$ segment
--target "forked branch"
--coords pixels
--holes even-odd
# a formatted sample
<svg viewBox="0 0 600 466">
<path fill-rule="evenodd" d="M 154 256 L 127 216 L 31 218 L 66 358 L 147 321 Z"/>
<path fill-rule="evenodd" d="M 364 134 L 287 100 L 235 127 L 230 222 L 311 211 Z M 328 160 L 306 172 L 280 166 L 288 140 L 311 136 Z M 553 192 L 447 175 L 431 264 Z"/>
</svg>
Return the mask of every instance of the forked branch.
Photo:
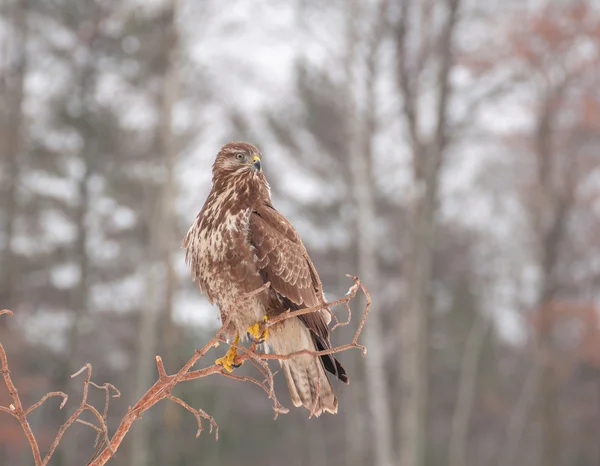
<svg viewBox="0 0 600 466">
<path fill-rule="evenodd" d="M 322 310 L 329 312 L 335 322 L 332 331 L 349 324 L 352 318 L 350 303 L 360 290 L 366 296 L 366 304 L 360 320 L 351 342 L 322 351 L 303 350 L 289 354 L 269 354 L 257 350 L 257 345 L 252 343 L 249 349 L 237 343 L 227 342 L 222 332 L 229 322 L 224 322 L 221 328 L 205 346 L 196 350 L 194 354 L 175 375 L 167 375 L 161 356 L 156 357 L 158 379 L 124 416 L 114 434 L 110 437 L 106 421 L 110 398 L 120 396 L 119 391 L 111 384 L 98 385 L 91 381 L 92 369 L 90 364 L 85 364 L 72 378 L 85 373 L 83 396 L 78 408 L 60 428 L 47 454 L 42 458 L 36 438 L 27 419 L 29 414 L 53 397 L 62 397 L 60 408 L 64 407 L 67 401 L 67 395 L 61 392 L 51 392 L 29 408 L 23 407 L 16 388 L 11 379 L 6 352 L 0 343 L 1 370 L 12 402 L 8 407 L 0 407 L 0 412 L 7 413 L 18 420 L 29 442 L 36 466 L 43 466 L 47 465 L 67 429 L 76 422 L 90 427 L 97 432 L 96 443 L 97 449 L 88 466 L 102 466 L 113 457 L 135 420 L 141 418 L 142 414 L 163 399 L 168 399 L 178 404 L 195 416 L 198 426 L 196 437 L 203 431 L 203 420 L 208 421 L 211 433 L 218 439 L 218 426 L 214 418 L 201 409 L 194 408 L 172 394 L 173 388 L 180 382 L 194 380 L 216 374 L 238 381 L 249 382 L 261 388 L 272 401 L 276 419 L 280 413 L 286 413 L 290 411 L 280 403 L 275 394 L 274 387 L 275 372 L 269 367 L 268 360 L 277 360 L 282 361 L 301 355 L 311 355 L 316 361 L 319 356 L 357 349 L 364 355 L 367 349 L 358 342 L 367 318 L 371 301 L 368 293 L 358 277 L 350 277 L 355 281 L 344 297 L 315 307 L 284 313 L 269 321 L 266 325 L 271 326 L 287 319 Z M 212 348 L 219 346 L 222 342 L 238 348 L 239 353 L 235 362 L 239 364 L 247 360 L 256 368 L 263 380 L 249 376 L 241 376 L 226 372 L 222 366 L 216 364 L 200 369 L 191 370 Z M 106 392 L 104 408 L 102 413 L 87 402 L 89 385 Z M 347 320 L 340 321 L 331 309 L 343 303 L 347 312 Z M 95 416 L 97 424 L 85 421 L 79 418 L 84 411 L 89 411 Z M 267 284 L 244 297 L 244 301 L 267 289 L 271 284 Z M 13 312 L 2 310 L 0 316 L 6 314 L 11 316 Z"/>
</svg>

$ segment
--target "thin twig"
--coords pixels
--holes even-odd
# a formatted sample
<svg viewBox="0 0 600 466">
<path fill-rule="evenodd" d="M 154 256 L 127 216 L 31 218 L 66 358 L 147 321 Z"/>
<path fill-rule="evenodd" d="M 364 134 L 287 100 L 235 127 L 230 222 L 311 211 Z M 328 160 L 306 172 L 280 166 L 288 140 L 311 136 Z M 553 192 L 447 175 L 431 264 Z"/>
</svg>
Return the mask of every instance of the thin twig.
<svg viewBox="0 0 600 466">
<path fill-rule="evenodd" d="M 322 310 L 328 310 L 328 308 L 336 306 L 340 304 L 349 302 L 355 297 L 361 282 L 357 277 L 353 277 L 348 275 L 348 277 L 355 279 L 355 285 L 352 286 L 344 297 L 330 302 L 324 302 L 319 305 L 312 307 L 301 309 L 293 312 L 287 311 L 271 319 L 265 324 L 268 328 L 284 320 Z"/>
<path fill-rule="evenodd" d="M 102 415 L 103 425 L 106 427 L 109 404 L 111 396 L 110 395 L 110 390 L 114 391 L 113 398 L 119 398 L 121 394 L 119 390 L 113 385 L 109 383 L 106 383 L 102 385 L 98 385 L 93 382 L 89 383 L 100 390 L 105 390 L 105 401 L 104 410 Z M 108 441 L 108 430 L 100 429 L 97 435 L 94 446 L 97 446 L 102 432 L 105 433 L 105 440 Z"/>
<path fill-rule="evenodd" d="M 105 437 L 105 441 L 108 442 L 109 438 L 108 429 L 102 415 L 91 405 L 87 403 L 89 388 L 92 372 L 92 366 L 87 362 L 82 368 L 70 377 L 74 378 L 85 372 L 87 372 L 84 382 L 82 400 L 80 405 L 64 424 L 60 428 L 47 454 L 42 463 L 43 466 L 47 465 L 67 429 L 76 422 L 76 421 L 85 410 L 90 411 L 98 420 Z M 115 452 L 111 449 L 112 455 Z"/>
<path fill-rule="evenodd" d="M 101 429 L 93 424 L 86 421 L 80 419 L 76 419 L 76 422 L 87 426 L 97 431 L 98 433 L 99 434 L 103 434 L 102 429 Z"/>
<path fill-rule="evenodd" d="M 27 416 L 33 411 L 41 406 L 48 398 L 53 397 L 59 396 L 63 398 L 63 399 L 59 407 L 61 410 L 66 404 L 69 396 L 62 392 L 52 392 L 43 396 L 42 399 L 32 406 L 25 411 L 25 416 Z"/>
<path fill-rule="evenodd" d="M 167 398 L 175 402 L 183 407 L 190 412 L 196 417 L 198 425 L 198 429 L 196 434 L 196 438 L 198 438 L 203 430 L 202 419 L 208 420 L 210 424 L 210 429 L 209 433 L 213 433 L 213 427 L 215 431 L 215 439 L 218 440 L 218 426 L 214 418 L 201 409 L 194 409 L 189 405 L 179 398 L 176 397 L 171 394 L 167 394 Z"/>
</svg>

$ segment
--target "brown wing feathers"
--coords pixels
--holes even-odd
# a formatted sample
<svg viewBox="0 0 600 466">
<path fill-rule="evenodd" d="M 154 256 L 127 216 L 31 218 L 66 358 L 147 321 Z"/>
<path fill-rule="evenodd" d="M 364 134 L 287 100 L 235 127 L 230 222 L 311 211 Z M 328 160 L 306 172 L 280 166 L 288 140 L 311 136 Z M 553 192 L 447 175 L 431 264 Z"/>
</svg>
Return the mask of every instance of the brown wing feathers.
<svg viewBox="0 0 600 466">
<path fill-rule="evenodd" d="M 294 303 L 311 307 L 319 304 L 315 291 L 310 269 L 306 261 L 306 254 L 303 246 L 296 236 L 295 242 L 292 235 L 286 234 L 289 230 L 284 230 L 273 214 L 265 209 L 261 208 L 252 214 L 250 221 L 251 235 L 251 241 L 256 250 L 257 258 L 257 266 L 266 276 L 271 283 L 272 288 Z M 276 212 L 271 208 L 266 209 Z"/>
<path fill-rule="evenodd" d="M 278 301 L 282 303 L 280 313 L 288 309 L 296 310 L 316 306 L 323 302 L 322 285 L 315 269 L 297 233 L 289 222 L 270 205 L 258 207 L 252 214 L 250 220 L 250 238 L 257 257 L 256 265 L 263 279 L 271 283 L 271 289 L 278 294 Z M 319 351 L 331 348 L 328 326 L 330 317 L 327 311 L 319 311 L 298 317 L 311 332 L 315 346 Z M 344 382 L 348 384 L 348 377 L 343 367 L 332 355 L 323 355 L 321 360 L 325 369 L 335 375 Z"/>
</svg>

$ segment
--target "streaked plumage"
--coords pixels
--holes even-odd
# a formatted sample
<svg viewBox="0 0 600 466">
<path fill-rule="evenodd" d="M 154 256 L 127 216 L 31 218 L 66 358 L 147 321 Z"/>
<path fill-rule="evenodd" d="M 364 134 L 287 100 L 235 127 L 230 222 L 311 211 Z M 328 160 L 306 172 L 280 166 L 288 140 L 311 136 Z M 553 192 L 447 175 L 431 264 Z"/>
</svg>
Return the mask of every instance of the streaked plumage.
<svg viewBox="0 0 600 466">
<path fill-rule="evenodd" d="M 270 189 L 260 166 L 260 151 L 250 143 L 232 142 L 222 147 L 213 166 L 213 187 L 201 211 L 185 237 L 183 246 L 186 250 L 186 261 L 190 264 L 193 278 L 210 301 L 217 304 L 224 322 L 231 320 L 226 332 L 232 340 L 236 334 L 245 336 L 248 327 L 260 321 L 265 314 L 271 318 L 289 309 L 295 310 L 315 306 L 324 302 L 321 281 L 298 234 L 290 223 L 271 204 Z M 318 362 L 309 356 L 300 356 L 281 362 L 294 406 L 304 406 L 319 415 L 324 411 L 337 413 L 337 400 L 325 373 L 324 368 L 346 383 L 348 379 L 344 369 L 333 356 L 325 355 Z M 271 327 L 267 344 L 277 354 L 286 354 L 302 350 L 323 350 L 331 347 L 328 327 L 331 317 L 327 311 L 319 311 L 299 317 L 286 320 Z M 240 307 L 241 295 L 260 288 L 267 281 L 272 285 Z M 320 392 L 317 397 L 317 388 L 320 382 Z"/>
</svg>

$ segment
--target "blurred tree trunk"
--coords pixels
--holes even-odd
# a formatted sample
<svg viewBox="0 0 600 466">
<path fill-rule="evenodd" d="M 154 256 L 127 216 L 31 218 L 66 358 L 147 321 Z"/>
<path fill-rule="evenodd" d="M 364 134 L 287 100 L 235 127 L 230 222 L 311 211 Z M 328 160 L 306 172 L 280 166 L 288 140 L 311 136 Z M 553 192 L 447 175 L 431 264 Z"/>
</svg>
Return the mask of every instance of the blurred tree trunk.
<svg viewBox="0 0 600 466">
<path fill-rule="evenodd" d="M 372 37 L 367 52 L 367 74 L 365 80 L 365 106 L 363 118 L 357 105 L 348 113 L 350 120 L 350 131 L 349 150 L 353 189 L 356 205 L 356 218 L 358 273 L 373 296 L 377 296 L 381 280 L 378 263 L 377 218 L 371 161 L 373 154 L 373 141 L 377 131 L 375 83 L 377 77 L 378 53 L 383 36 L 387 10 L 387 0 L 382 0 L 379 4 L 379 9 L 372 31 Z M 374 447 L 375 465 L 380 466 L 390 466 L 394 463 L 392 441 L 391 405 L 385 368 L 385 356 L 382 343 L 383 328 L 381 316 L 376 301 L 371 304 L 372 318 L 365 330 L 365 343 L 369 350 L 364 360 L 366 377 L 367 399 L 371 420 L 371 433 Z M 351 102 L 356 98 L 349 94 L 348 100 Z M 354 76 L 351 72 L 347 76 Z"/>
<path fill-rule="evenodd" d="M 428 379 L 429 317 L 431 301 L 430 290 L 435 243 L 436 218 L 441 169 L 449 139 L 448 128 L 448 105 L 451 91 L 449 77 L 453 62 L 453 40 L 460 0 L 445 0 L 445 17 L 438 34 L 434 29 L 435 25 L 431 20 L 433 4 L 429 2 L 419 2 L 420 9 L 416 10 L 415 2 L 407 0 L 402 3 L 401 14 L 396 33 L 399 87 L 403 100 L 403 111 L 408 130 L 412 155 L 416 197 L 410 224 L 409 291 L 409 304 L 405 313 L 399 315 L 399 332 L 402 344 L 399 372 L 402 401 L 399 414 L 400 452 L 400 466 L 422 466 L 426 463 L 427 420 L 429 389 Z M 435 85 L 437 93 L 435 113 L 435 129 L 431 136 L 424 135 L 419 118 L 419 78 L 428 61 L 435 61 L 437 70 Z M 420 18 L 417 31 L 411 31 L 408 25 L 414 25 L 415 16 Z M 431 56 L 433 48 L 437 53 Z"/>
<path fill-rule="evenodd" d="M 2 167 L 6 167 L 3 185 L 0 189 L 0 204 L 4 210 L 3 221 L 0 231 L 5 234 L 3 254 L 0 260 L 0 308 L 16 309 L 18 304 L 17 285 L 19 271 L 13 248 L 14 244 L 16 220 L 19 212 L 17 189 L 19 185 L 21 162 L 26 151 L 25 135 L 26 131 L 23 123 L 23 110 L 25 95 L 25 81 L 27 74 L 28 56 L 27 58 L 28 28 L 27 20 L 28 14 L 28 0 L 18 0 L 13 3 L 11 20 L 13 36 L 10 41 L 6 38 L 7 48 L 1 52 L 8 52 L 5 57 L 7 68 L 5 76 L 1 77 L 2 93 L 0 97 L 0 139 L 1 143 L 0 152 L 2 159 Z M 24 451 L 20 458 L 23 463 L 30 460 L 30 452 Z M 8 319 L 0 319 L 0 333 L 8 324 Z"/>
<path fill-rule="evenodd" d="M 77 87 L 75 91 L 77 103 L 83 111 L 82 126 L 78 128 L 83 141 L 79 158 L 82 163 L 83 172 L 77 182 L 77 206 L 75 212 L 75 224 L 76 234 L 73 253 L 74 262 L 78 265 L 79 277 L 78 284 L 73 290 L 71 307 L 72 311 L 71 324 L 68 332 L 66 353 L 68 358 L 60 390 L 67 393 L 71 380 L 70 376 L 81 368 L 84 362 L 79 351 L 79 339 L 82 322 L 89 312 L 90 263 L 88 249 L 88 216 L 91 210 L 90 203 L 89 182 L 94 171 L 93 166 L 95 157 L 99 156 L 94 140 L 95 135 L 91 126 L 85 115 L 89 110 L 90 103 L 88 100 L 93 92 L 96 73 L 94 66 L 91 45 L 81 43 L 79 47 L 87 47 L 86 56 L 78 71 Z M 74 465 L 77 457 L 77 447 L 74 443 L 66 441 L 60 444 L 58 451 L 59 455 L 55 460 L 56 464 Z M 60 411 L 61 423 L 65 422 L 70 413 L 66 409 Z M 90 37 L 89 44 L 93 43 Z"/>
<path fill-rule="evenodd" d="M 0 271 L 0 307 L 12 309 L 16 306 L 15 292 L 17 272 L 13 249 L 16 221 L 18 210 L 17 190 L 19 182 L 19 160 L 23 157 L 24 147 L 23 115 L 24 87 L 27 70 L 27 55 L 26 51 L 28 35 L 27 20 L 27 0 L 19 0 L 14 3 L 11 22 L 13 28 L 14 36 L 10 42 L 12 46 L 11 54 L 7 58 L 12 58 L 14 62 L 7 62 L 8 70 L 5 77 L 3 93 L 0 103 L 4 108 L 0 108 L 0 115 L 6 120 L 1 122 L 2 148 L 3 158 L 7 159 L 2 163 L 6 168 L 6 176 L 1 194 L 4 211 L 4 224 L 1 229 L 5 235 L 5 243 Z M 7 319 L 1 319 L 0 327 L 7 326 Z"/>
<path fill-rule="evenodd" d="M 402 344 L 400 373 L 403 398 L 400 416 L 401 453 L 400 466 L 423 466 L 425 462 L 425 448 L 427 434 L 428 376 L 429 315 L 430 306 L 429 285 L 432 276 L 433 244 L 435 240 L 434 213 L 436 207 L 437 185 L 429 187 L 413 215 L 414 220 L 412 226 L 415 230 L 412 242 L 412 255 L 410 259 L 409 294 L 409 305 L 401 327 L 401 336 Z"/>
<path fill-rule="evenodd" d="M 177 279 L 172 261 L 172 251 L 177 250 L 180 237 L 177 227 L 177 216 L 175 176 L 174 172 L 178 150 L 173 125 L 173 111 L 179 97 L 179 37 L 177 27 L 177 16 L 178 0 L 171 0 L 167 37 L 165 48 L 165 60 L 166 68 L 164 73 L 160 117 L 160 138 L 166 170 L 166 179 L 164 187 L 163 214 L 162 222 L 164 226 L 163 244 L 161 246 L 166 277 L 166 285 L 161 329 L 162 343 L 161 348 L 167 370 L 173 372 L 177 370 L 181 352 L 180 332 L 174 321 L 173 308 L 174 295 L 177 285 Z M 164 408 L 164 418 L 166 431 L 162 437 L 162 464 L 178 461 L 178 452 L 182 450 L 178 445 L 181 438 L 180 431 L 182 411 L 175 403 L 165 403 Z"/>
<path fill-rule="evenodd" d="M 557 271 L 561 246 L 567 227 L 569 216 L 575 202 L 575 195 L 580 175 L 576 148 L 569 147 L 571 140 L 560 133 L 558 108 L 562 105 L 568 86 L 579 70 L 574 75 L 567 71 L 556 83 L 549 83 L 546 75 L 542 77 L 545 84 L 535 121 L 535 131 L 532 138 L 535 171 L 533 181 L 525 193 L 525 201 L 532 226 L 533 242 L 538 247 L 536 259 L 540 274 L 540 290 L 535 307 L 535 352 L 534 365 L 526 381 L 521 399 L 516 405 L 507 428 L 507 444 L 498 464 L 514 464 L 521 457 L 531 457 L 531 463 L 547 466 L 559 466 L 563 459 L 561 420 L 559 412 L 559 390 L 556 369 L 557 351 L 555 347 L 554 335 L 556 331 L 555 300 L 559 287 Z M 523 452 L 519 452 L 519 446 L 525 448 L 521 439 L 526 434 L 528 425 L 532 425 L 535 429 L 531 436 L 538 440 L 539 449 L 529 448 Z M 568 162 L 560 160 L 568 156 Z"/>
<path fill-rule="evenodd" d="M 349 55 L 347 59 L 347 76 L 349 81 L 347 97 L 348 105 L 348 125 L 347 138 L 356 210 L 356 244 L 358 260 L 358 274 L 375 297 L 381 279 L 378 268 L 377 230 L 376 225 L 377 219 L 371 162 L 373 141 L 376 131 L 376 111 L 375 82 L 377 75 L 377 62 L 379 47 L 382 40 L 388 1 L 382 0 L 380 4 L 367 53 L 367 74 L 365 83 L 366 99 L 364 113 L 360 110 L 356 100 L 357 91 L 354 86 L 355 68 L 355 49 L 357 40 L 356 19 L 360 17 L 359 6 L 354 1 L 348 12 L 349 18 Z M 381 317 L 375 300 L 371 305 L 371 318 L 364 334 L 368 353 L 364 360 L 365 364 L 367 397 L 370 414 L 369 430 L 373 442 L 374 464 L 378 466 L 391 466 L 394 462 L 391 436 L 392 428 L 389 397 L 382 340 L 383 331 Z"/>
<path fill-rule="evenodd" d="M 146 271 L 146 293 L 144 306 L 141 312 L 141 326 L 138 336 L 138 347 L 137 360 L 135 364 L 136 372 L 131 405 L 138 401 L 150 386 L 156 373 L 154 356 L 156 356 L 158 324 L 160 314 L 162 282 L 164 278 L 159 265 L 156 251 L 160 243 L 160 234 L 162 218 L 162 210 L 158 201 L 149 201 L 145 217 L 149 234 L 147 260 L 143 267 Z M 145 422 L 137 423 L 131 434 L 130 465 L 135 466 L 148 466 L 152 448 L 149 436 L 150 418 L 153 413 L 147 413 Z"/>
<path fill-rule="evenodd" d="M 574 160 L 570 164 L 570 173 L 562 172 L 556 157 L 553 140 L 557 104 L 561 99 L 567 80 L 553 89 L 548 90 L 540 109 L 534 141 L 537 167 L 538 203 L 532 212 L 535 232 L 540 246 L 539 259 L 541 274 L 541 293 L 536 311 L 540 317 L 537 339 L 538 349 L 537 361 L 539 365 L 538 398 L 538 408 L 541 431 L 541 455 L 538 464 L 546 466 L 557 466 L 561 464 L 561 442 L 556 375 L 554 369 L 555 354 L 553 337 L 555 321 L 552 301 L 557 291 L 556 270 L 560 245 L 566 226 L 567 219 L 573 200 L 575 186 L 572 173 L 576 164 Z M 559 191 L 555 183 L 556 169 L 565 181 L 566 188 Z"/>
<path fill-rule="evenodd" d="M 347 134 L 345 146 L 349 152 L 356 152 L 359 148 L 360 142 L 357 138 L 359 124 L 354 96 L 354 68 L 359 37 L 357 23 L 359 8 L 359 0 L 350 0 L 346 14 L 346 29 L 347 37 L 345 61 L 345 73 L 347 81 L 345 111 L 347 118 L 345 129 Z M 362 428 L 363 424 L 362 420 L 363 382 L 359 377 L 355 377 L 352 382 L 354 385 L 348 405 L 349 410 L 348 415 L 349 420 L 346 424 L 346 441 L 347 445 L 345 463 L 350 466 L 358 466 L 364 464 L 364 455 L 367 443 L 365 434 Z M 367 284 L 369 279 L 363 276 L 362 278 Z M 354 369 L 358 374 L 358 368 L 356 364 Z M 360 274 L 360 265 L 358 265 Z"/>
<path fill-rule="evenodd" d="M 176 275 L 172 263 L 172 251 L 176 246 L 176 193 L 174 173 L 177 151 L 177 147 L 173 129 L 173 110 L 178 98 L 179 88 L 179 47 L 176 23 L 178 0 L 172 0 L 168 6 L 168 19 L 165 25 L 167 38 L 162 51 L 164 66 L 161 91 L 157 97 L 158 123 L 156 130 L 157 144 L 161 153 L 160 160 L 165 169 L 165 180 L 147 218 L 150 235 L 148 258 L 150 262 L 147 279 L 148 296 L 145 308 L 142 312 L 142 327 L 139 338 L 136 384 L 134 399 L 139 399 L 152 383 L 155 375 L 155 356 L 159 348 L 168 372 L 174 372 L 179 358 L 179 348 L 180 338 L 178 330 L 173 321 L 173 300 L 176 287 Z M 158 464 L 177 463 L 181 449 L 177 447 L 180 441 L 181 412 L 175 404 L 165 403 L 163 408 L 164 430 L 160 437 L 162 441 L 154 447 L 151 440 L 149 423 L 141 423 L 133 433 L 131 456 L 131 465 L 136 466 L 145 466 L 150 464 L 150 455 L 153 451 L 160 457 Z"/>
<path fill-rule="evenodd" d="M 536 402 L 537 390 L 539 375 L 539 364 L 534 364 L 527 375 L 518 398 L 515 402 L 514 406 L 509 415 L 506 431 L 506 441 L 502 449 L 497 450 L 498 455 L 492 456 L 498 459 L 497 464 L 499 466 L 517 464 L 519 448 L 524 437 L 530 420 L 530 413 Z"/>
<path fill-rule="evenodd" d="M 71 376 L 81 368 L 84 362 L 80 360 L 79 342 L 81 323 L 89 311 L 88 305 L 89 287 L 89 258 L 87 250 L 88 236 L 87 218 L 89 213 L 89 195 L 88 186 L 91 174 L 88 146 L 84 144 L 82 156 L 85 162 L 84 173 L 78 184 L 78 191 L 79 203 L 76 214 L 76 228 L 77 234 L 75 244 L 75 255 L 78 264 L 79 274 L 79 283 L 74 291 L 73 302 L 73 312 L 71 326 L 68 333 L 67 344 L 67 352 L 68 358 L 67 371 L 63 376 L 63 381 L 61 391 L 68 392 L 68 388 L 71 381 Z M 74 465 L 77 448 L 72 442 L 61 442 L 60 448 L 61 456 L 56 460 L 57 464 Z M 66 410 L 61 410 L 61 415 L 65 418 L 60 421 L 64 423 L 70 413 Z"/>
<path fill-rule="evenodd" d="M 466 343 L 461 362 L 459 384 L 456 404 L 452 421 L 452 426 L 449 449 L 449 466 L 467 466 L 467 452 L 469 428 L 469 423 L 476 394 L 476 388 L 479 364 L 486 337 L 489 333 L 491 321 L 487 316 L 479 315 L 473 324 Z"/>
</svg>

